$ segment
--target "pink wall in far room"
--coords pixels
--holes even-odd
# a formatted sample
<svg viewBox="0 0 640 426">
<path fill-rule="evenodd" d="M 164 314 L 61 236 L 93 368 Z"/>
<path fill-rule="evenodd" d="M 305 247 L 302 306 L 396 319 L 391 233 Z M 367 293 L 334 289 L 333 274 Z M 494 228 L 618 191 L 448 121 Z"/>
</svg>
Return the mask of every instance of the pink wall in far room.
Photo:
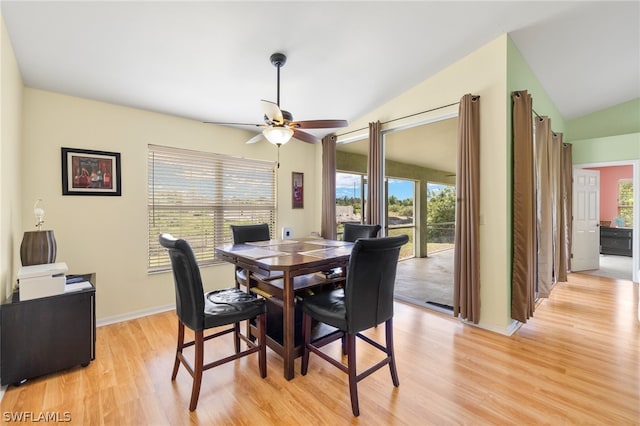
<svg viewBox="0 0 640 426">
<path fill-rule="evenodd" d="M 623 166 L 616 166 L 589 168 L 587 169 L 600 171 L 600 221 L 612 221 L 617 215 L 618 199 L 617 201 L 618 181 L 621 179 L 633 179 L 633 166 L 629 165 Z"/>
</svg>

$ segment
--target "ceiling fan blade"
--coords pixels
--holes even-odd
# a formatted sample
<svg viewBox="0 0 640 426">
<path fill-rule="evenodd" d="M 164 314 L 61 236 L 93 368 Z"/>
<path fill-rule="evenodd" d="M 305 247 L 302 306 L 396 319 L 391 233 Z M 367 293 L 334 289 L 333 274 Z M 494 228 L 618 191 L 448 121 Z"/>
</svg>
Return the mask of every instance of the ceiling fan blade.
<svg viewBox="0 0 640 426">
<path fill-rule="evenodd" d="M 304 121 L 295 121 L 291 123 L 291 126 L 298 128 L 306 129 L 329 128 L 347 127 L 349 123 L 345 120 L 308 120 Z"/>
<path fill-rule="evenodd" d="M 260 141 L 264 138 L 262 133 L 258 133 L 258 134 L 247 141 L 246 144 L 252 144 L 256 143 Z"/>
<path fill-rule="evenodd" d="M 261 100 L 261 105 L 265 114 L 270 121 L 277 124 L 284 124 L 283 114 L 278 105 L 278 104 L 265 100 Z"/>
<path fill-rule="evenodd" d="M 295 128 L 293 128 L 294 134 L 293 132 L 293 137 L 301 141 L 314 144 L 320 142 L 320 139 L 319 139 L 315 136 L 309 133 L 301 131 Z"/>
</svg>

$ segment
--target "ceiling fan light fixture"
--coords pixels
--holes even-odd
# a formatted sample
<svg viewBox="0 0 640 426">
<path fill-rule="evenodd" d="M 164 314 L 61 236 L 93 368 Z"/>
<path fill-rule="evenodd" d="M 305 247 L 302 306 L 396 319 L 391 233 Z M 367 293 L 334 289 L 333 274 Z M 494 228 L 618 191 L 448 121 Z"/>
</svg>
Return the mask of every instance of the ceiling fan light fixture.
<svg viewBox="0 0 640 426">
<path fill-rule="evenodd" d="M 277 145 L 281 145 L 285 144 L 290 140 L 294 133 L 292 129 L 288 127 L 268 127 L 263 130 L 263 134 L 266 139 L 271 143 Z"/>
</svg>

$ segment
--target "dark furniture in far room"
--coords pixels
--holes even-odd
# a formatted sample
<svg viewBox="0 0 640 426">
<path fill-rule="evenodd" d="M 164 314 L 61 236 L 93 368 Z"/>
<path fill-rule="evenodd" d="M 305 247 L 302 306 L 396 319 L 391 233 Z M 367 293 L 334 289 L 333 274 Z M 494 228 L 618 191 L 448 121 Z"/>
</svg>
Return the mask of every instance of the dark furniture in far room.
<svg viewBox="0 0 640 426">
<path fill-rule="evenodd" d="M 633 228 L 622 228 L 600 227 L 600 253 L 611 255 L 632 256 L 632 240 Z"/>
<path fill-rule="evenodd" d="M 24 380 L 67 369 L 80 365 L 87 366 L 95 357 L 95 274 L 67 275 L 67 287 L 77 281 L 89 281 L 92 287 L 51 296 L 20 301 L 18 289 L 15 291 L 12 298 L 1 305 L 0 309 L 1 325 L 0 348 L 1 385 L 21 384 Z"/>
</svg>

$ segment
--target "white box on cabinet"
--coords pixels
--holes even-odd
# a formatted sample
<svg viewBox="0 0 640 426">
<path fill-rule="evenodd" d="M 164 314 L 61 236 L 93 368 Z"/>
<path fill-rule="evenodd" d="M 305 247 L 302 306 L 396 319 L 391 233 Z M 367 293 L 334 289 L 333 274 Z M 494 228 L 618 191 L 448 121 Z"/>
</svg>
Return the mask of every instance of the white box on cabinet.
<svg viewBox="0 0 640 426">
<path fill-rule="evenodd" d="M 50 296 L 64 293 L 66 281 L 66 274 L 68 270 L 66 263 L 62 262 L 50 264 L 32 265 L 21 267 L 18 272 L 19 292 L 21 301 Z"/>
</svg>

